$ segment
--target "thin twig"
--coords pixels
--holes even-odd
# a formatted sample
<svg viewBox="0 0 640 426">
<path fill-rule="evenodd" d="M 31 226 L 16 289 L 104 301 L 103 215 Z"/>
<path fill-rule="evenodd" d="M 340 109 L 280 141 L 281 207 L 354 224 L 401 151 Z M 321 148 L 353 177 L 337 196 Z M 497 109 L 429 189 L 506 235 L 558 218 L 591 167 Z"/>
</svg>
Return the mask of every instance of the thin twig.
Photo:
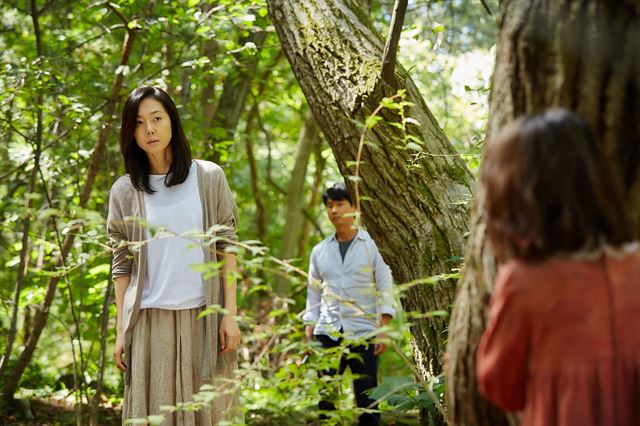
<svg viewBox="0 0 640 426">
<path fill-rule="evenodd" d="M 106 6 L 114 12 L 118 17 L 125 25 L 128 29 L 129 22 L 125 16 L 119 11 L 116 5 L 111 2 L 106 2 Z"/>
<path fill-rule="evenodd" d="M 487 13 L 491 16 L 493 16 L 493 15 L 489 6 L 486 0 L 480 0 L 483 6 Z"/>
<path fill-rule="evenodd" d="M 397 60 L 397 50 L 402 30 L 403 24 L 408 2 L 408 0 L 396 0 L 394 6 L 391 26 L 387 38 L 382 59 L 381 78 L 391 86 L 397 89 L 397 82 L 395 76 L 395 68 Z"/>
</svg>

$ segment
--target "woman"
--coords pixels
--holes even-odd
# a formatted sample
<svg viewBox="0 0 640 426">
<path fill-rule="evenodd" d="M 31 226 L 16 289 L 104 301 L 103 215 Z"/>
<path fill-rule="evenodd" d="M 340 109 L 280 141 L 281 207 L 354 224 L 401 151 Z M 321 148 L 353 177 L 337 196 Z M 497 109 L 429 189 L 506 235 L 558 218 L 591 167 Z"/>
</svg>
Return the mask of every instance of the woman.
<svg viewBox="0 0 640 426">
<path fill-rule="evenodd" d="M 540 115 L 527 116 L 519 120 L 488 145 L 481 169 L 481 179 L 486 192 L 484 209 L 488 237 L 498 257 L 504 262 L 499 268 L 489 310 L 489 322 L 477 351 L 477 374 L 480 390 L 486 397 L 506 410 L 522 412 L 521 425 L 579 425 L 584 426 L 607 425 L 629 426 L 640 424 L 640 333 L 637 325 L 640 320 L 640 254 L 636 244 L 626 244 L 630 238 L 621 195 L 595 140 L 586 124 L 574 114 L 565 110 L 554 110 Z"/>
<path fill-rule="evenodd" d="M 237 209 L 222 169 L 214 163 L 192 159 L 176 106 L 167 93 L 157 87 L 140 87 L 132 92 L 123 107 L 120 146 L 127 173 L 116 181 L 110 190 L 108 230 L 114 249 L 112 270 L 115 283 L 117 315 L 117 336 L 114 354 L 116 366 L 125 372 L 125 392 L 123 406 L 123 420 L 160 414 L 160 406 L 189 402 L 203 384 L 213 384 L 217 397 L 208 406 L 196 412 L 183 410 L 164 414 L 168 425 L 212 425 L 237 414 L 237 388 L 232 379 L 237 363 L 236 349 L 241 339 L 236 319 L 235 255 L 223 252 L 226 245 L 236 240 Z M 218 261 L 223 260 L 221 274 L 205 274 L 205 280 L 196 265 Z M 210 240 L 206 241 L 200 237 L 212 227 Z M 214 312 L 200 318 L 202 311 L 209 307 Z M 217 313 L 216 306 L 224 307 L 223 315 Z"/>
</svg>

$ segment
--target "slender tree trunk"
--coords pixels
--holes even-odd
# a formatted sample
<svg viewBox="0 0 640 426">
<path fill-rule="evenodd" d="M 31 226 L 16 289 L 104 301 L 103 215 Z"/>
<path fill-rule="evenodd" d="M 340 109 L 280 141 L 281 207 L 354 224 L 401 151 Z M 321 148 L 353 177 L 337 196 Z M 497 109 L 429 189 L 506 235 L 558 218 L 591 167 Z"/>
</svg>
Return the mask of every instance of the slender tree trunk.
<svg viewBox="0 0 640 426">
<path fill-rule="evenodd" d="M 367 133 L 366 146 L 362 153 L 360 192 L 372 199 L 364 204 L 363 220 L 393 272 L 395 281 L 402 283 L 420 280 L 435 274 L 446 273 L 457 267 L 463 251 L 468 211 L 466 204 L 471 195 L 472 177 L 439 126 L 412 80 L 398 63 L 394 74 L 399 87 L 406 89 L 406 100 L 414 104 L 404 112 L 419 123 L 407 125 L 406 132 L 389 123 L 399 121 L 397 113 L 386 109 L 382 112 L 383 119 Z M 362 128 L 361 124 L 378 107 L 382 98 L 396 93 L 380 77 L 384 42 L 358 3 L 353 0 L 309 1 L 267 0 L 271 16 L 285 53 L 318 123 L 333 151 L 342 174 L 353 191 L 353 184 L 349 177 L 355 173 L 351 166 L 357 155 Z M 415 343 L 415 359 L 421 378 L 426 381 L 441 370 L 447 321 L 440 317 L 425 318 L 421 316 L 412 319 L 411 328 Z M 401 299 L 406 311 L 423 313 L 435 310 L 448 310 L 454 299 L 454 284 L 447 280 L 435 285 L 417 285 L 409 287 Z M 413 150 L 407 143 L 408 138 L 422 144 L 420 150 Z"/>
<path fill-rule="evenodd" d="M 12 369 L 8 371 L 2 392 L 3 400 L 10 401 L 18 387 L 20 379 L 28 364 L 31 360 L 39 339 L 48 319 L 49 310 L 54 298 L 60 277 L 56 276 L 50 279 L 47 288 L 44 299 L 34 318 L 33 328 L 23 350 Z M 123 75 L 117 74 L 106 106 L 104 116 L 107 123 L 101 130 L 88 168 L 83 189 L 80 198 L 80 207 L 85 208 L 88 202 L 107 141 L 107 137 L 110 132 L 117 102 L 120 97 L 120 91 L 122 87 Z M 127 65 L 135 36 L 135 30 L 129 29 L 125 35 L 119 65 Z M 62 267 L 66 258 L 70 251 L 75 238 L 75 232 L 66 233 L 59 257 L 55 263 L 57 268 Z"/>
<path fill-rule="evenodd" d="M 108 281 L 104 296 L 101 317 L 100 351 L 99 353 L 98 368 L 98 376 L 96 382 L 96 392 L 91 402 L 90 426 L 99 426 L 98 415 L 99 405 L 101 400 L 105 365 L 106 343 L 108 331 L 109 317 L 109 310 L 112 300 L 111 296 L 113 285 L 113 280 L 111 277 L 111 268 L 110 268 Z"/>
<path fill-rule="evenodd" d="M 17 325 L 20 295 L 24 284 L 24 278 L 27 272 L 29 256 L 29 236 L 31 228 L 31 219 L 32 197 L 27 197 L 26 209 L 22 229 L 22 242 L 20 256 L 20 260 L 14 295 L 14 301 L 10 326 L 5 349 L 0 366 L 0 381 L 4 376 L 13 347 L 17 330 Z M 37 174 L 38 174 L 42 147 L 43 126 L 44 88 L 39 88 L 36 98 L 36 105 L 37 111 L 35 141 L 34 156 L 34 166 L 30 175 L 28 190 L 29 193 L 34 193 L 36 188 Z M 39 22 L 39 14 L 35 0 L 31 0 L 31 16 L 34 30 L 36 46 L 36 52 L 39 59 L 39 66 L 42 67 L 43 61 L 42 40 Z"/>
<path fill-rule="evenodd" d="M 189 68 L 185 68 L 182 73 L 181 81 L 181 85 L 182 89 L 181 92 L 181 102 L 183 110 L 187 113 L 189 112 L 189 105 L 191 97 L 191 71 Z"/>
<path fill-rule="evenodd" d="M 204 85 L 200 97 L 200 106 L 203 119 L 202 121 L 203 125 L 202 134 L 206 136 L 215 113 L 216 107 L 215 101 L 217 76 L 210 72 L 207 72 L 204 77 Z M 210 38 L 203 44 L 203 55 L 209 59 L 211 64 L 214 62 L 219 53 L 219 46 L 218 41 L 214 38 Z M 211 9 L 217 6 L 217 1 L 202 4 L 203 13 L 209 14 Z"/>
<path fill-rule="evenodd" d="M 209 146 L 211 154 L 210 159 L 218 164 L 225 156 L 229 146 L 233 143 L 235 132 L 241 116 L 245 108 L 247 98 L 259 59 L 259 53 L 266 36 L 266 31 L 252 32 L 250 36 L 240 40 L 241 45 L 252 41 L 257 47 L 257 52 L 248 60 L 244 60 L 237 54 L 235 55 L 241 66 L 237 67 L 225 78 L 223 90 L 211 123 Z"/>
<path fill-rule="evenodd" d="M 200 104 L 203 118 L 202 122 L 204 126 L 203 131 L 203 135 L 206 135 L 214 116 L 216 108 L 215 100 L 216 90 L 216 78 L 212 73 L 207 73 L 204 78 L 205 84 L 202 91 L 200 99 L 201 105 Z M 213 63 L 218 53 L 218 42 L 214 39 L 210 39 L 205 44 L 203 54 Z"/>
<path fill-rule="evenodd" d="M 12 126 L 14 114 L 14 108 L 15 94 L 10 97 L 8 104 L 8 107 L 6 111 L 6 120 L 8 124 L 6 130 L 3 135 L 2 142 L 2 146 L 0 146 L 0 158 L 1 164 L 9 164 L 9 155 L 8 148 L 13 136 L 13 128 Z"/>
<path fill-rule="evenodd" d="M 640 194 L 640 144 L 640 20 L 638 2 L 598 0 L 551 2 L 539 0 L 509 0 L 501 3 L 495 72 L 493 76 L 487 139 L 489 143 L 499 129 L 517 116 L 547 108 L 561 106 L 574 110 L 593 126 L 604 149 L 606 158 L 625 188 L 628 208 L 637 229 Z M 464 273 L 460 284 L 450 326 L 447 371 L 447 401 L 450 424 L 467 426 L 508 424 L 508 418 L 478 395 L 475 373 L 475 351 L 485 325 L 486 305 L 491 291 L 496 268 L 495 259 L 485 239 L 485 227 L 482 215 L 482 188 L 479 189 L 473 217 Z"/>
<path fill-rule="evenodd" d="M 254 103 L 247 117 L 247 127 L 245 131 L 245 146 L 250 170 L 252 189 L 256 210 L 256 223 L 258 238 L 264 244 L 266 237 L 267 219 L 264 201 L 259 186 L 259 180 L 257 163 L 254 152 L 252 136 L 254 121 L 255 123 L 258 108 L 258 104 Z"/>
<path fill-rule="evenodd" d="M 322 138 L 318 138 L 316 145 L 313 147 L 313 151 L 315 162 L 315 167 L 313 181 L 312 186 L 311 184 L 309 199 L 307 205 L 307 211 L 309 211 L 311 217 L 316 217 L 313 213 L 321 200 L 322 185 L 324 181 L 324 173 L 326 164 L 326 160 L 322 155 L 322 149 L 323 143 Z M 305 218 L 298 242 L 298 253 L 303 253 L 308 241 L 311 230 L 311 226 L 315 225 L 321 237 L 324 238 L 324 234 L 318 225 L 313 223 L 309 217 Z"/>
<path fill-rule="evenodd" d="M 294 165 L 287 190 L 287 203 L 285 213 L 285 221 L 286 225 L 283 236 L 280 257 L 285 260 L 293 258 L 298 255 L 297 248 L 297 242 L 300 237 L 302 228 L 304 221 L 303 209 L 304 205 L 304 186 L 306 179 L 307 171 L 307 167 L 312 150 L 320 142 L 320 131 L 316 122 L 310 110 L 305 114 L 304 124 L 298 139 Z M 282 295 L 287 291 L 288 285 L 288 281 L 280 276 L 276 281 L 276 291 Z"/>
<path fill-rule="evenodd" d="M 270 64 L 268 64 L 260 77 L 255 100 L 252 105 L 247 116 L 245 132 L 245 147 L 249 163 L 253 193 L 256 206 L 256 223 L 258 235 L 258 239 L 266 245 L 267 213 L 262 194 L 259 187 L 259 180 L 258 167 L 253 148 L 253 132 L 256 121 L 259 121 L 259 104 L 257 100 L 263 95 L 267 87 L 267 83 L 273 70 L 281 59 L 282 55 L 279 51 L 275 56 Z"/>
</svg>

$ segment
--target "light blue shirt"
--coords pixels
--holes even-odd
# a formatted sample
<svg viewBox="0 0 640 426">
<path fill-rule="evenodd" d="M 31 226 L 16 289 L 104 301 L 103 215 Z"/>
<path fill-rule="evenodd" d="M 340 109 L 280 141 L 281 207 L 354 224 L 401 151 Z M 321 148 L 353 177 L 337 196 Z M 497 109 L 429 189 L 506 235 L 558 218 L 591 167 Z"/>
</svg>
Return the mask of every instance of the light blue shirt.
<svg viewBox="0 0 640 426">
<path fill-rule="evenodd" d="M 371 334 L 379 327 L 382 314 L 395 315 L 392 291 L 392 276 L 390 268 L 384 261 L 374 241 L 366 231 L 360 229 L 347 250 L 343 261 L 340 254 L 338 242 L 334 234 L 321 242 L 314 247 L 310 257 L 309 276 L 306 306 L 302 319 L 315 324 L 314 335 L 325 334 L 337 341 L 336 333 L 342 329 L 345 338 L 360 338 Z"/>
</svg>

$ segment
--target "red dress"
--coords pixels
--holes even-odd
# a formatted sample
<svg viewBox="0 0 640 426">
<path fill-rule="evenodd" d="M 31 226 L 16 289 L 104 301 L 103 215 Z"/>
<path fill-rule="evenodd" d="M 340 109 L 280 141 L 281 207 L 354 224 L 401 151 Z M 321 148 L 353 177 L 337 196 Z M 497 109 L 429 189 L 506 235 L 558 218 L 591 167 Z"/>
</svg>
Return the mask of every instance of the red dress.
<svg viewBox="0 0 640 426">
<path fill-rule="evenodd" d="M 554 257 L 539 263 L 511 261 L 499 269 L 489 311 L 489 322 L 477 351 L 477 374 L 480 391 L 490 400 L 508 411 L 522 411 L 521 424 L 525 426 L 585 426 L 608 425 L 625 426 L 640 425 L 640 251 L 635 251 L 623 257 L 602 256 L 599 260 L 589 261 Z"/>
</svg>

